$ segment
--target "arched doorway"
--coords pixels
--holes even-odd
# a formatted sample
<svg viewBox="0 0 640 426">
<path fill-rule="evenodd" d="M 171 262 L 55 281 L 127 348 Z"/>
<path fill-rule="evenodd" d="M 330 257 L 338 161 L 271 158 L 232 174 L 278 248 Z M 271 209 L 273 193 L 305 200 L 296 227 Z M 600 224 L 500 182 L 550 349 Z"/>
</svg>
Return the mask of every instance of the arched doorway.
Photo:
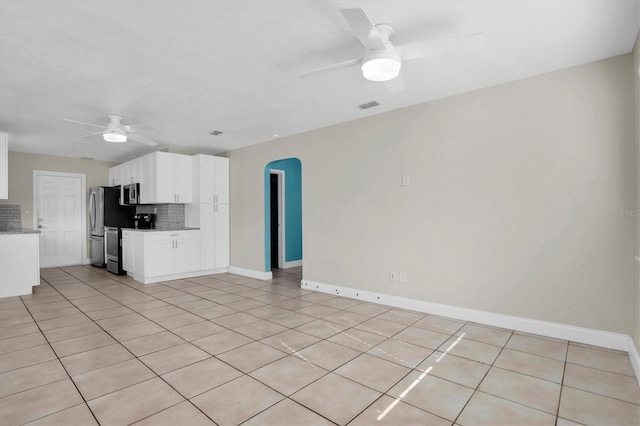
<svg viewBox="0 0 640 426">
<path fill-rule="evenodd" d="M 266 166 L 264 172 L 265 198 L 265 271 L 270 271 L 275 268 L 285 269 L 302 265 L 302 207 L 301 162 L 296 157 L 269 162 Z"/>
</svg>

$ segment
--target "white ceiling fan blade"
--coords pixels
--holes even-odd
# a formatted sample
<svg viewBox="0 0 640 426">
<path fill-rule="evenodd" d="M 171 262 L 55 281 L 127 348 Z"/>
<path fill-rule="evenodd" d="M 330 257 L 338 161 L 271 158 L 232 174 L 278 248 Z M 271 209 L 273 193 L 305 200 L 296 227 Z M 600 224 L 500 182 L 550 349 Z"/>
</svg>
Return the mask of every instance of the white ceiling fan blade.
<svg viewBox="0 0 640 426">
<path fill-rule="evenodd" d="M 301 78 L 306 78 L 310 77 L 335 70 L 348 67 L 359 64 L 363 58 L 356 58 L 352 59 L 323 67 L 296 75 Z"/>
<path fill-rule="evenodd" d="M 97 125 L 95 124 L 78 121 L 70 119 L 63 118 L 62 120 L 80 124 L 96 127 L 103 129 L 106 127 L 102 125 Z"/>
<path fill-rule="evenodd" d="M 129 139 L 133 140 L 146 145 L 151 146 L 157 146 L 158 144 L 159 143 L 152 140 L 142 136 L 141 135 L 132 133 L 127 135 Z"/>
<path fill-rule="evenodd" d="M 401 72 L 398 76 L 390 80 L 383 82 L 390 93 L 395 94 L 402 92 L 405 88 L 404 80 L 403 79 L 402 74 Z"/>
<path fill-rule="evenodd" d="M 484 46 L 485 36 L 484 32 L 466 35 L 445 38 L 426 40 L 419 42 L 397 46 L 396 49 L 402 59 L 416 59 L 448 54 L 469 49 L 478 48 Z"/>
<path fill-rule="evenodd" d="M 340 10 L 343 16 L 354 32 L 356 36 L 364 46 L 370 49 L 384 50 L 385 46 L 382 38 L 375 26 L 371 21 L 364 10 L 360 8 L 354 8 L 352 9 L 342 9 Z"/>
<path fill-rule="evenodd" d="M 155 130 L 157 129 L 154 125 L 146 123 L 145 124 L 141 124 L 127 125 L 122 127 L 128 132 L 136 132 L 143 128 L 148 127 Z"/>
<path fill-rule="evenodd" d="M 87 134 L 73 138 L 72 139 L 72 140 L 84 138 L 91 136 L 98 135 L 102 135 L 103 133 L 103 131 L 99 131 L 101 132 L 95 132 Z"/>
</svg>

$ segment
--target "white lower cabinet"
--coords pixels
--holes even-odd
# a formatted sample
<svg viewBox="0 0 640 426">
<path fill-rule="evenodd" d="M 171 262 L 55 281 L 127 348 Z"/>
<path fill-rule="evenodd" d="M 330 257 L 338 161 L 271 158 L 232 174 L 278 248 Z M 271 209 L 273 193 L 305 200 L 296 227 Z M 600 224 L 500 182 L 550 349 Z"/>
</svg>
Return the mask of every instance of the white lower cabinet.
<svg viewBox="0 0 640 426">
<path fill-rule="evenodd" d="M 147 283 L 176 279 L 200 274 L 200 231 L 196 230 L 176 231 L 147 231 L 125 230 L 123 234 L 123 259 L 125 263 L 123 267 L 135 280 Z"/>
<path fill-rule="evenodd" d="M 187 226 L 200 228 L 201 235 L 200 244 L 200 262 L 201 270 L 206 271 L 229 267 L 229 205 L 223 204 L 191 204 L 185 206 L 185 222 Z"/>
<path fill-rule="evenodd" d="M 135 244 L 133 236 L 129 231 L 123 231 L 122 234 L 122 269 L 130 272 L 133 274 L 135 270 L 135 259 L 134 255 L 135 251 Z"/>
</svg>

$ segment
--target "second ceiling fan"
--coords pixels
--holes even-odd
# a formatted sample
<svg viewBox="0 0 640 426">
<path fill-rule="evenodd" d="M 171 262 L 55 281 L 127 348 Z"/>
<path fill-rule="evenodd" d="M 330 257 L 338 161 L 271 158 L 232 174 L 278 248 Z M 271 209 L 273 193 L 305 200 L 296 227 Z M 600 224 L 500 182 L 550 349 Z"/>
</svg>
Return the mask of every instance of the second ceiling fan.
<svg viewBox="0 0 640 426">
<path fill-rule="evenodd" d="M 363 9 L 358 8 L 340 10 L 345 19 L 366 49 L 364 57 L 355 58 L 323 67 L 297 75 L 302 78 L 306 78 L 339 69 L 357 65 L 361 65 L 363 75 L 367 80 L 379 82 L 391 80 L 398 76 L 403 60 L 409 60 L 418 59 L 451 53 L 464 49 L 482 46 L 484 42 L 484 33 L 477 33 L 454 37 L 425 40 L 408 44 L 394 46 L 390 39 L 394 32 L 393 27 L 389 24 L 380 24 L 374 25 Z"/>
</svg>

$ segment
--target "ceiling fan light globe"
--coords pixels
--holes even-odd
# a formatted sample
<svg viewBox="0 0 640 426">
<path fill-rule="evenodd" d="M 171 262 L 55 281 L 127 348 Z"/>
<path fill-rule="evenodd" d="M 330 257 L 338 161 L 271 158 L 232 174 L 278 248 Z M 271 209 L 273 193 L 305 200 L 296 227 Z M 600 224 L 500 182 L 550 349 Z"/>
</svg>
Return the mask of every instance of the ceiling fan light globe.
<svg viewBox="0 0 640 426">
<path fill-rule="evenodd" d="M 103 137 L 105 141 L 109 142 L 118 143 L 123 143 L 127 141 L 127 136 L 125 132 L 119 131 L 115 130 L 117 131 L 106 131 L 103 133 Z"/>
<path fill-rule="evenodd" d="M 397 52 L 391 43 L 385 40 L 385 50 L 371 50 L 367 52 L 361 66 L 363 75 L 365 79 L 376 82 L 382 82 L 390 80 L 398 76 L 401 66 L 401 59 Z"/>
<path fill-rule="evenodd" d="M 393 58 L 373 58 L 363 63 L 362 68 L 363 76 L 368 80 L 378 82 L 382 82 L 390 80 L 398 76 L 401 66 L 401 62 Z"/>
</svg>

